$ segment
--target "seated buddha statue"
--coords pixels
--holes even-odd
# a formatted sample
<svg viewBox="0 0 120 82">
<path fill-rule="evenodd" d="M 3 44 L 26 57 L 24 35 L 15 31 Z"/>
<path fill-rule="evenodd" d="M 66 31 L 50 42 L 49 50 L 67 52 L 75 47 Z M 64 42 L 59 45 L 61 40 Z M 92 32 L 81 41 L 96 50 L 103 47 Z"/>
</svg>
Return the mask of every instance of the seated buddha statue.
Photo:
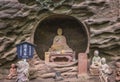
<svg viewBox="0 0 120 82">
<path fill-rule="evenodd" d="M 101 59 L 99 55 L 99 51 L 97 50 L 95 50 L 94 53 L 94 57 L 92 59 L 92 63 L 91 68 L 99 68 L 101 64 Z"/>
<path fill-rule="evenodd" d="M 65 36 L 62 35 L 62 29 L 60 28 L 58 28 L 57 33 L 59 35 L 56 35 L 53 41 L 53 43 L 51 47 L 50 49 L 49 47 L 49 52 L 59 52 L 63 54 L 69 52 L 73 52 L 73 51 L 67 44 L 67 42 Z"/>
<path fill-rule="evenodd" d="M 100 51 L 96 50 L 94 52 L 94 57 L 92 59 L 92 64 L 90 66 L 90 70 L 89 68 L 91 75 L 99 75 L 99 70 L 101 63 L 101 57 L 99 56 L 99 52 Z"/>
</svg>

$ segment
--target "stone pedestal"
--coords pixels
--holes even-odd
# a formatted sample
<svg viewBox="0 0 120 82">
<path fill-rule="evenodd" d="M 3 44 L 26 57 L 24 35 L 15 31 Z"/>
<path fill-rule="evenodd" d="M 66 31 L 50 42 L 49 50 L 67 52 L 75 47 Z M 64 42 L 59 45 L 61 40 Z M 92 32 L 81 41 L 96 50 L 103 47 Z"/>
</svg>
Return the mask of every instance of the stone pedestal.
<svg viewBox="0 0 120 82">
<path fill-rule="evenodd" d="M 57 58 L 62 58 L 60 59 L 65 58 L 69 61 L 66 62 L 72 62 L 73 60 L 73 54 L 71 53 L 69 54 L 51 54 L 50 57 L 50 61 L 52 62 L 56 62 L 54 60 Z"/>
<path fill-rule="evenodd" d="M 57 53 L 53 52 L 55 53 L 51 52 L 46 52 L 45 55 L 45 60 L 47 61 L 49 59 L 50 62 L 71 62 L 75 61 L 75 52 L 71 52 L 63 53 Z M 46 55 L 49 54 L 49 56 Z M 48 58 L 48 57 L 49 57 L 50 58 Z"/>
<path fill-rule="evenodd" d="M 89 71 L 90 69 L 90 74 L 93 75 L 99 75 L 100 74 L 99 71 L 100 73 L 99 68 L 90 68 Z"/>
<path fill-rule="evenodd" d="M 87 54 L 85 53 L 79 53 L 78 58 L 78 77 L 85 76 L 87 76 Z"/>
</svg>

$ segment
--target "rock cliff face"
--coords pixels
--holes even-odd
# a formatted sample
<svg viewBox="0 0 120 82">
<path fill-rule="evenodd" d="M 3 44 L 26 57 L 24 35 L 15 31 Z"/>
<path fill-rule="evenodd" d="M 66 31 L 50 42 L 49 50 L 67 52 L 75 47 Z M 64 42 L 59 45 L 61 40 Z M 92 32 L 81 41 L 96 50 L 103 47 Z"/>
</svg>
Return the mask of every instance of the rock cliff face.
<svg viewBox="0 0 120 82">
<path fill-rule="evenodd" d="M 17 60 L 16 59 L 16 50 L 15 45 L 23 41 L 29 41 L 33 40 L 34 31 L 35 27 L 39 22 L 41 20 L 45 17 L 50 15 L 53 14 L 63 14 L 72 16 L 76 18 L 82 22 L 84 22 L 90 31 L 90 55 L 92 55 L 93 50 L 98 49 L 103 56 L 112 57 L 119 57 L 120 55 L 120 18 L 119 20 L 120 15 L 119 0 L 58 0 L 54 0 L 50 3 L 46 0 L 43 2 L 40 0 L 18 0 L 20 1 L 14 0 L 0 0 L 0 66 L 2 66 L 11 61 Z M 52 2 L 54 1 L 55 1 L 53 5 Z"/>
</svg>

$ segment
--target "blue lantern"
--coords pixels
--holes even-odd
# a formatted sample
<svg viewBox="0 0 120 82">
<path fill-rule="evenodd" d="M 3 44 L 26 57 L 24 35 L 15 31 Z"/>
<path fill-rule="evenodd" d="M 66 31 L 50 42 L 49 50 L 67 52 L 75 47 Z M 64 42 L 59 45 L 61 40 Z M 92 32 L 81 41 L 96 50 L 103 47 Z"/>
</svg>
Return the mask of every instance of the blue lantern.
<svg viewBox="0 0 120 82">
<path fill-rule="evenodd" d="M 16 45 L 17 49 L 17 55 L 19 59 L 26 59 L 33 58 L 34 48 L 35 46 L 32 44 L 27 42 L 23 42 L 21 43 Z"/>
</svg>

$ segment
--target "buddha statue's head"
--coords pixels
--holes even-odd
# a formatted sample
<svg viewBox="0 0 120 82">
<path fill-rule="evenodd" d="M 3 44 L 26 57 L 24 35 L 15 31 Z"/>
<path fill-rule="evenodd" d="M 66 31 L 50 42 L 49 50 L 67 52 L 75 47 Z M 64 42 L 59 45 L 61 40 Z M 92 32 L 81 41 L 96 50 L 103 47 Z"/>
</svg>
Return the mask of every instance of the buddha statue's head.
<svg viewBox="0 0 120 82">
<path fill-rule="evenodd" d="M 62 35 L 62 29 L 60 28 L 58 28 L 57 33 L 58 35 Z"/>
<path fill-rule="evenodd" d="M 106 58 L 103 57 L 101 60 L 101 63 L 104 64 L 106 63 Z"/>
<path fill-rule="evenodd" d="M 97 50 L 94 51 L 94 56 L 98 57 L 99 55 L 99 51 Z"/>
</svg>

